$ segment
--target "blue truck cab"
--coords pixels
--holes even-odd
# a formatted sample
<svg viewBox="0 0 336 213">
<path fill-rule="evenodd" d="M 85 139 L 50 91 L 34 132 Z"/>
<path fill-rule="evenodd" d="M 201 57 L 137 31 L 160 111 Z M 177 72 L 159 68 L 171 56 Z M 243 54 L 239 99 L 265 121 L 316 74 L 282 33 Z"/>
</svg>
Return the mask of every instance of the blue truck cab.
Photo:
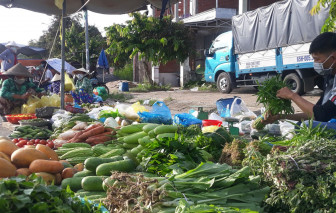
<svg viewBox="0 0 336 213">
<path fill-rule="evenodd" d="M 269 6 L 250 11 L 232 18 L 232 31 L 225 32 L 219 35 L 213 42 L 209 49 L 205 49 L 205 81 L 216 83 L 219 91 L 223 93 L 230 93 L 235 87 L 256 87 L 265 80 L 276 75 L 280 75 L 293 91 L 299 94 L 303 94 L 313 89 L 316 85 L 321 88 L 323 80 L 313 69 L 313 59 L 309 53 L 310 43 L 320 32 L 328 13 L 327 9 L 318 15 L 320 16 L 312 17 L 308 12 L 313 3 L 308 0 L 302 0 L 307 2 L 306 7 L 302 7 L 297 1 L 289 0 L 275 3 Z M 310 24 L 314 24 L 315 29 L 308 25 L 296 26 L 306 17 L 310 20 Z M 269 24 L 284 20 L 283 16 L 289 17 L 283 25 Z M 289 15 L 287 14 L 289 10 L 293 12 Z M 273 13 L 268 12 L 273 9 Z M 283 9 L 288 6 L 287 10 Z M 295 11 L 298 15 L 293 14 Z"/>
</svg>

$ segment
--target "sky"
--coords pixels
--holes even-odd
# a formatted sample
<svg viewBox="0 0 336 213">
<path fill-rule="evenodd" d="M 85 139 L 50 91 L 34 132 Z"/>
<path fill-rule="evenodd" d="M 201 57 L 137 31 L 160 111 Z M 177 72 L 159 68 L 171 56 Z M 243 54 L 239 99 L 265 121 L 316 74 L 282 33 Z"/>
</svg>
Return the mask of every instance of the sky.
<svg viewBox="0 0 336 213">
<path fill-rule="evenodd" d="M 19 44 L 27 45 L 30 40 L 38 40 L 43 33 L 43 31 L 47 30 L 51 22 L 52 17 L 41 13 L 33 12 L 28 10 L 13 8 L 8 9 L 0 5 L 0 18 L 1 22 L 0 27 L 0 43 L 5 43 L 9 41 L 14 41 Z M 107 15 L 95 13 L 88 11 L 88 21 L 89 25 L 95 25 L 99 29 L 103 36 L 105 36 L 104 28 L 112 25 L 115 23 L 119 24 L 121 23 L 125 23 L 125 21 L 130 19 L 127 14 L 123 15 Z"/>
</svg>

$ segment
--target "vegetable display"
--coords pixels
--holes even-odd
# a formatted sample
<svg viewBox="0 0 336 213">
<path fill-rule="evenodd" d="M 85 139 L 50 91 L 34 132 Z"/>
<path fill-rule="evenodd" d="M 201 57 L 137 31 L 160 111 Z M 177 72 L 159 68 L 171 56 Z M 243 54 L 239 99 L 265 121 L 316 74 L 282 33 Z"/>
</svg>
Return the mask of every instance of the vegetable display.
<svg viewBox="0 0 336 213">
<path fill-rule="evenodd" d="M 48 139 L 53 133 L 51 130 L 44 128 L 37 127 L 28 125 L 26 126 L 20 126 L 15 128 L 15 129 L 9 137 L 14 138 L 35 139 Z"/>
</svg>

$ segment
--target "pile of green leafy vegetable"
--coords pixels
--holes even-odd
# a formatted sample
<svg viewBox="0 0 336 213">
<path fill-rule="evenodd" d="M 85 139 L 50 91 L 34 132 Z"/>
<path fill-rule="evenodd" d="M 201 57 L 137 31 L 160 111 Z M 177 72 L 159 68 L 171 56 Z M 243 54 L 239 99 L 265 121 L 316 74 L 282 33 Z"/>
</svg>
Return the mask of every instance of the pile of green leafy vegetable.
<svg viewBox="0 0 336 213">
<path fill-rule="evenodd" d="M 318 139 L 320 140 L 310 140 L 296 146 L 290 147 L 286 152 L 276 151 L 271 155 L 268 156 L 265 163 L 264 174 L 268 181 L 270 181 L 274 186 L 270 195 L 266 202 L 273 208 L 269 211 L 286 212 L 335 212 L 336 182 L 336 140 Z"/>
<path fill-rule="evenodd" d="M 12 213 L 26 212 L 43 213 L 47 212 L 78 213 L 96 213 L 101 212 L 101 206 L 95 206 L 86 201 L 82 202 L 78 197 L 75 197 L 73 192 L 69 189 L 62 189 L 54 185 L 45 185 L 42 179 L 35 176 L 26 179 L 22 177 L 16 177 L 0 180 L 0 206 L 1 212 Z"/>
<path fill-rule="evenodd" d="M 112 204 L 117 207 L 116 212 L 177 212 L 182 213 L 191 212 L 195 213 L 200 212 L 247 212 L 251 213 L 255 211 L 259 212 L 263 211 L 262 203 L 266 195 L 269 191 L 269 187 L 264 187 L 259 184 L 261 180 L 259 176 L 250 176 L 250 171 L 248 167 L 237 170 L 226 164 L 217 164 L 210 162 L 200 164 L 194 169 L 178 175 L 173 175 L 166 177 L 144 177 L 143 175 L 135 174 L 114 173 L 111 177 L 117 181 L 108 187 L 108 195 L 115 195 L 110 197 L 104 202 Z M 122 186 L 122 192 L 119 191 Z"/>
<path fill-rule="evenodd" d="M 291 114 L 295 111 L 291 105 L 291 101 L 290 100 L 282 99 L 276 97 L 277 91 L 282 88 L 287 86 L 285 82 L 282 80 L 280 76 L 275 76 L 259 84 L 257 95 L 257 102 L 263 104 L 267 111 L 269 111 L 272 115 L 283 114 Z"/>
</svg>

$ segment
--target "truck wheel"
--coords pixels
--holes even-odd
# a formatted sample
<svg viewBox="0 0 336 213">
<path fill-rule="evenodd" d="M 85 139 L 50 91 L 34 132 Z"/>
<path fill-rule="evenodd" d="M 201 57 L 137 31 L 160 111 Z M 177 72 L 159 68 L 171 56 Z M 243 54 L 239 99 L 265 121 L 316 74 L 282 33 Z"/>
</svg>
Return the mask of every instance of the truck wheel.
<svg viewBox="0 0 336 213">
<path fill-rule="evenodd" d="M 287 75 L 286 75 L 284 79 L 284 81 L 289 87 L 292 91 L 300 95 L 302 95 L 304 94 L 304 90 L 303 83 L 299 76 L 295 73 L 291 73 Z"/>
<path fill-rule="evenodd" d="M 229 74 L 225 72 L 221 73 L 218 77 L 217 82 L 217 87 L 219 91 L 223 93 L 227 93 L 227 94 L 231 92 L 232 90 L 232 84 L 231 79 Z"/>
</svg>

